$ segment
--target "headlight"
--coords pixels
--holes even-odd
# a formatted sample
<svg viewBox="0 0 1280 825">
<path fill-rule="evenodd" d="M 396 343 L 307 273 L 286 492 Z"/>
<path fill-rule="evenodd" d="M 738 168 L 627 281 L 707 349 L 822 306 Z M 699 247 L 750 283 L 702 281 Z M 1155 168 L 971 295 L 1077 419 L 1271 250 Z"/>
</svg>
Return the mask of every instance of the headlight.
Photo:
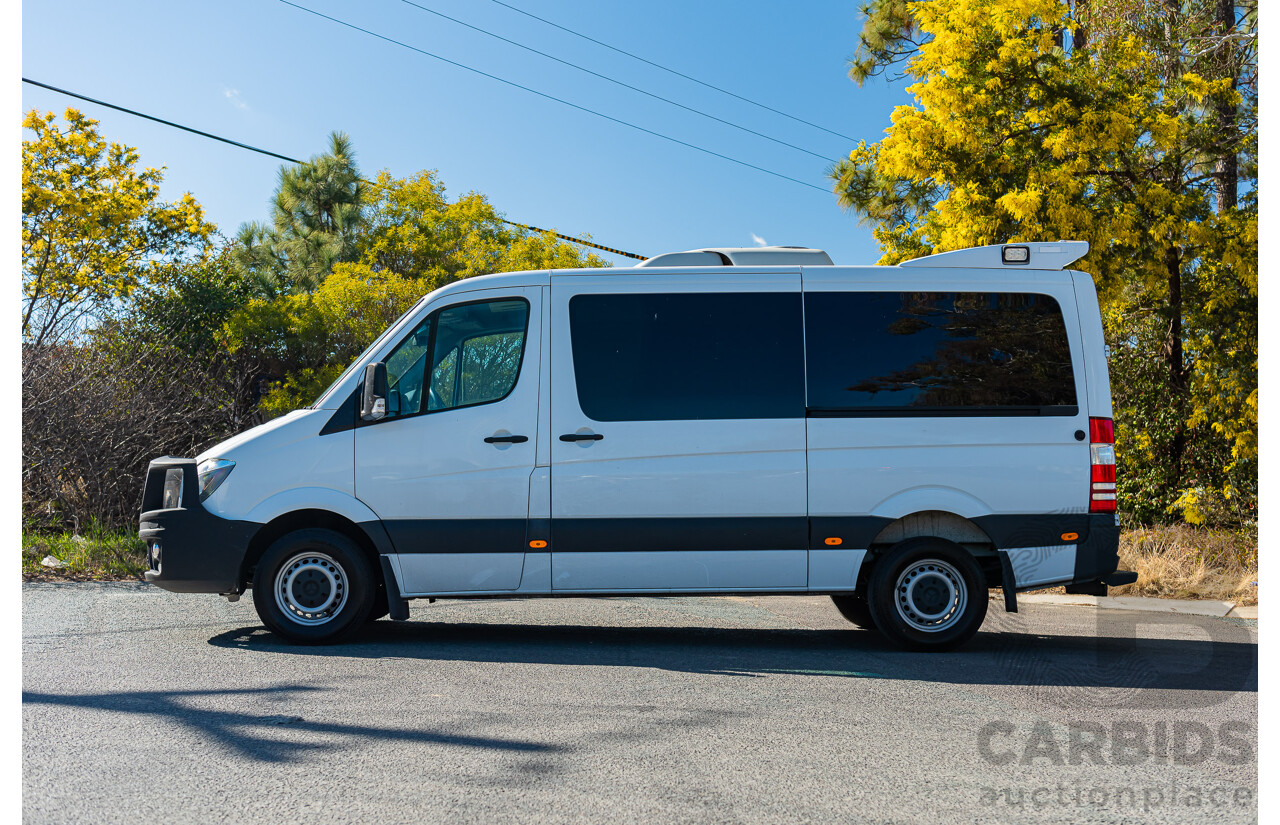
<svg viewBox="0 0 1280 825">
<path fill-rule="evenodd" d="M 220 486 L 235 466 L 235 461 L 220 459 L 208 459 L 198 464 L 198 474 L 200 486 L 200 501 L 204 501 Z"/>
</svg>

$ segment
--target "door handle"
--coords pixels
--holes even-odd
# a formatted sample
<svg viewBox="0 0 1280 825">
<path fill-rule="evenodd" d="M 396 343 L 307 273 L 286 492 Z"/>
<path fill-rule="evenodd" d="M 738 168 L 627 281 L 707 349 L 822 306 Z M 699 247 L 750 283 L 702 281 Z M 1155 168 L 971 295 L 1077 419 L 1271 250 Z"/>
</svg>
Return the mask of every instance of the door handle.
<svg viewBox="0 0 1280 825">
<path fill-rule="evenodd" d="M 559 436 L 560 440 L 566 442 L 589 441 L 600 441 L 604 436 L 598 433 L 572 433 Z"/>
<path fill-rule="evenodd" d="M 508 435 L 504 436 L 492 436 L 484 438 L 484 443 L 523 443 L 529 440 L 527 436 L 519 435 Z"/>
</svg>

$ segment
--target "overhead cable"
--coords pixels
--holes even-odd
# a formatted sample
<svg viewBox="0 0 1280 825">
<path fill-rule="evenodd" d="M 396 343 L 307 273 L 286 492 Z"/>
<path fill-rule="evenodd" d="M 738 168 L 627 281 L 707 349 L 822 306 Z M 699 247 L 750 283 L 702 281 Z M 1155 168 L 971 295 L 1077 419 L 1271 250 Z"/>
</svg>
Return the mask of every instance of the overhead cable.
<svg viewBox="0 0 1280 825">
<path fill-rule="evenodd" d="M 286 0 L 278 0 L 283 4 L 348 28 L 454 66 L 575 109 L 697 151 L 818 191 L 825 195 L 831 195 L 830 190 L 712 150 L 679 139 L 580 105 L 453 60 L 448 59 L 422 49 Z"/>
<path fill-rule="evenodd" d="M 22 81 L 28 84 L 135 116 L 264 155 L 301 165 L 304 161 L 200 130 L 121 106 L 24 77 Z M 646 256 L 623 251 L 541 228 L 512 221 L 502 218 L 497 219 L 503 223 L 541 233 L 549 232 L 559 239 L 626 257 L 641 260 L 645 260 Z M 373 181 L 361 179 L 363 183 L 376 187 L 381 186 Z"/>
</svg>

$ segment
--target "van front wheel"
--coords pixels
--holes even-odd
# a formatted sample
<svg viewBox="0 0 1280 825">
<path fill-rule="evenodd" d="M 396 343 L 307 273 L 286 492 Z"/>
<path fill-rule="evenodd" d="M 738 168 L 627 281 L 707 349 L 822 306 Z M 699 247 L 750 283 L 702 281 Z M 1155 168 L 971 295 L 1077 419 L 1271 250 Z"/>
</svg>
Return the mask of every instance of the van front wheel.
<svg viewBox="0 0 1280 825">
<path fill-rule="evenodd" d="M 988 603 L 986 579 L 980 567 L 970 554 L 954 543 L 940 539 L 924 538 L 904 541 L 876 562 L 868 582 L 868 605 L 877 628 L 898 645 L 916 650 L 948 650 L 963 644 L 976 634 L 986 615 Z"/>
<path fill-rule="evenodd" d="M 285 535 L 272 544 L 258 563 L 254 578 L 254 605 L 264 624 L 274 633 L 293 642 L 315 644 L 335 641 L 363 624 L 372 610 L 376 587 L 371 566 L 365 554 L 345 535 L 326 529 L 304 529 Z"/>
</svg>

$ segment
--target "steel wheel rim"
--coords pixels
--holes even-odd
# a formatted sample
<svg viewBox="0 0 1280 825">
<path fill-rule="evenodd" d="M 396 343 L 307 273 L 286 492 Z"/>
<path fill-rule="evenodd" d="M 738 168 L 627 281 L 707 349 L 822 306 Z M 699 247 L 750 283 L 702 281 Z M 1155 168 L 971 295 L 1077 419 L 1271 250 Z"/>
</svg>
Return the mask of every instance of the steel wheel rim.
<svg viewBox="0 0 1280 825">
<path fill-rule="evenodd" d="M 968 595 L 963 578 L 954 566 L 936 559 L 926 559 L 911 565 L 899 576 L 895 590 L 895 604 L 899 617 L 911 627 L 919 631 L 932 633 L 944 631 L 958 623 L 965 612 L 968 602 Z"/>
<path fill-rule="evenodd" d="M 308 552 L 294 555 L 280 569 L 276 577 L 274 592 L 277 605 L 288 618 L 301 625 L 312 626 L 325 624 L 341 612 L 347 601 L 349 589 L 344 569 L 332 557 L 322 553 Z"/>
</svg>

